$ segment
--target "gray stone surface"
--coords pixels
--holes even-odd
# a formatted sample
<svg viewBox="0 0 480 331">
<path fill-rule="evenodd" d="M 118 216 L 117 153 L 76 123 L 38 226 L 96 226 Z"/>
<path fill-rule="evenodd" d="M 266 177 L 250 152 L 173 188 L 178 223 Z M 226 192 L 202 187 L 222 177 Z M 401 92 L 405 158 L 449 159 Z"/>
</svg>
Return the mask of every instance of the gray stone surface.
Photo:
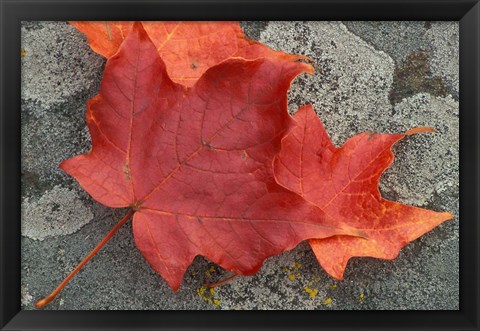
<svg viewBox="0 0 480 331">
<path fill-rule="evenodd" d="M 397 64 L 401 63 L 409 53 L 418 50 L 427 50 L 430 46 L 426 41 L 425 35 L 431 23 L 420 21 L 396 21 L 391 22 L 375 21 L 349 21 L 343 22 L 348 29 L 372 45 L 377 49 L 388 53 Z"/>
<path fill-rule="evenodd" d="M 359 36 L 372 45 L 377 49 L 385 52 L 393 58 L 397 65 L 401 65 L 408 55 L 415 52 L 422 51 L 426 52 L 430 59 L 430 69 L 429 76 L 434 77 L 442 77 L 449 88 L 449 92 L 458 100 L 459 88 L 458 82 L 459 76 L 459 26 L 458 22 L 424 22 L 420 21 L 380 22 L 358 21 L 360 22 L 343 22 L 351 32 Z"/>
<path fill-rule="evenodd" d="M 433 75 L 437 75 L 443 77 L 452 90 L 453 95 L 458 99 L 459 89 L 459 24 L 456 22 L 435 22 L 431 24 L 431 28 L 427 31 L 426 36 L 427 40 L 431 43 L 431 50 L 432 54 L 430 64 L 431 62 L 431 70 Z"/>
<path fill-rule="evenodd" d="M 336 145 L 340 145 L 350 136 L 365 131 L 394 133 L 425 125 L 436 127 L 437 133 L 409 136 L 395 146 L 396 161 L 382 177 L 380 188 L 385 198 L 438 211 L 451 211 L 456 220 L 447 222 L 406 246 L 396 260 L 388 261 L 370 258 L 356 258 L 349 261 L 344 281 L 336 281 L 323 271 L 305 241 L 291 251 L 268 259 L 256 276 L 239 277 L 211 292 L 201 287 L 205 280 L 216 281 L 226 276 L 216 265 L 198 256 L 187 271 L 180 291 L 173 293 L 159 275 L 152 270 L 134 244 L 130 224 L 125 225 L 104 248 L 71 282 L 55 301 L 44 309 L 60 310 L 79 309 L 319 309 L 459 309 L 458 202 L 458 22 L 242 22 L 247 35 L 278 49 L 307 55 L 313 59 L 316 70 L 315 76 L 301 76 L 293 83 L 290 93 L 289 109 L 292 113 L 305 103 L 312 103 Z M 22 281 L 21 301 L 23 309 L 33 309 L 34 301 L 50 292 L 103 237 L 126 211 L 105 208 L 93 200 L 70 178 L 57 168 L 63 159 L 88 151 L 90 142 L 84 119 L 86 101 L 97 93 L 105 60 L 92 52 L 82 34 L 64 22 L 23 22 L 22 27 L 22 47 L 26 52 L 22 59 Z M 395 74 L 409 55 L 421 51 L 427 52 L 431 72 L 449 87 L 449 96 L 432 95 L 428 87 L 412 84 L 412 93 L 392 104 L 389 95 L 395 87 Z"/>
<path fill-rule="evenodd" d="M 93 213 L 85 205 L 82 200 L 76 192 L 67 188 L 57 185 L 51 190 L 45 191 L 38 201 L 32 201 L 28 197 L 23 200 L 22 219 L 22 235 L 33 239 L 42 240 L 49 236 L 54 236 L 70 234 L 76 232 L 84 225 L 91 221 L 93 217 Z"/>
<path fill-rule="evenodd" d="M 97 56 L 88 47 L 79 47 L 78 33 L 75 28 L 65 22 L 53 24 L 40 22 L 34 25 L 25 25 L 22 29 L 22 47 L 25 51 L 27 61 L 22 61 L 22 99 L 35 101 L 41 103 L 42 107 L 36 107 L 34 110 L 41 113 L 48 110 L 53 105 L 64 103 L 66 99 L 75 97 L 84 90 L 93 87 L 99 76 L 98 69 L 104 60 Z"/>
</svg>

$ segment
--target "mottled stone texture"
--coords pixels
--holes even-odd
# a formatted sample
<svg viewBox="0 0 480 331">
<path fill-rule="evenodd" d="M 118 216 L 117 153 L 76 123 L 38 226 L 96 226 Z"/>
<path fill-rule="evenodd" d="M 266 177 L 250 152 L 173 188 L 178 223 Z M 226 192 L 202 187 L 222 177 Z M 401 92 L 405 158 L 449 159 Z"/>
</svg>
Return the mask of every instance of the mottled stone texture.
<svg viewBox="0 0 480 331">
<path fill-rule="evenodd" d="M 365 131 L 396 133 L 418 126 L 433 126 L 438 132 L 407 137 L 393 148 L 397 159 L 383 176 L 380 187 L 384 196 L 392 200 L 440 211 L 451 211 L 456 219 L 446 223 L 405 247 L 396 260 L 387 261 L 370 258 L 352 259 L 347 268 L 344 281 L 335 281 L 321 269 L 307 243 L 303 243 L 293 250 L 267 260 L 258 274 L 251 277 L 239 277 L 211 292 L 201 287 L 205 280 L 216 281 L 226 276 L 218 267 L 198 256 L 187 272 L 181 290 L 175 294 L 149 266 L 134 245 L 130 225 L 124 226 L 104 248 L 77 276 L 54 302 L 45 308 L 54 310 L 127 309 L 459 309 L 458 136 L 459 132 L 458 81 L 458 22 L 241 22 L 247 35 L 283 51 L 307 55 L 313 60 L 316 71 L 314 76 L 303 75 L 294 81 L 290 92 L 289 110 L 293 113 L 303 103 L 312 103 L 334 143 L 339 146 L 350 136 Z M 34 300 L 49 293 L 100 240 L 123 215 L 125 210 L 110 210 L 91 199 L 74 181 L 57 168 L 63 159 L 88 151 L 90 140 L 84 119 L 86 101 L 97 93 L 105 60 L 91 51 L 83 35 L 65 22 L 23 22 L 22 31 L 22 308 L 33 309 Z"/>
</svg>

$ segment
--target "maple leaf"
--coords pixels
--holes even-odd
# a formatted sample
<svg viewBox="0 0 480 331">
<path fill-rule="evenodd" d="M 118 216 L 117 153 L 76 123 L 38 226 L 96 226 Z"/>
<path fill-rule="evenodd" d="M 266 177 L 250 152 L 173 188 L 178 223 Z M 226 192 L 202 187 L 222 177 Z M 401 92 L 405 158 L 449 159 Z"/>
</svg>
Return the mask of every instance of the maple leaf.
<svg viewBox="0 0 480 331">
<path fill-rule="evenodd" d="M 280 146 L 281 139 L 294 123 L 287 111 L 287 91 L 293 78 L 303 72 L 311 72 L 311 66 L 300 62 L 274 62 L 264 59 L 255 60 L 231 59 L 209 69 L 191 89 L 171 81 L 156 48 L 140 24 L 136 23 L 116 54 L 107 62 L 99 94 L 89 101 L 87 109 L 87 124 L 92 137 L 92 149 L 88 154 L 76 156 L 63 162 L 61 168 L 76 179 L 91 196 L 104 205 L 117 208 L 131 207 L 130 212 L 116 225 L 118 229 L 133 213 L 133 230 L 135 243 L 151 266 L 162 275 L 173 290 L 179 289 L 184 273 L 196 255 L 202 255 L 226 269 L 238 274 L 248 275 L 257 272 L 265 258 L 295 247 L 300 241 L 311 238 L 323 238 L 338 234 L 364 236 L 363 232 L 330 218 L 319 209 L 275 182 L 272 161 Z M 38 308 L 51 300 L 51 296 L 36 303 Z M 101 248 L 102 242 L 94 251 Z"/>
<path fill-rule="evenodd" d="M 266 58 L 279 61 L 295 61 L 299 59 L 306 59 L 307 57 L 299 55 L 291 55 L 280 51 L 276 51 L 256 41 L 247 39 L 244 34 L 238 22 L 142 22 L 144 28 L 157 49 L 166 66 L 168 74 L 173 81 L 188 86 L 193 86 L 207 69 L 227 59 L 237 57 L 248 59 Z M 86 35 L 89 43 L 94 51 L 108 58 L 114 55 L 131 29 L 134 22 L 123 21 L 111 22 L 79 21 L 71 21 L 70 23 Z"/>
<path fill-rule="evenodd" d="M 311 106 L 307 105 L 299 109 L 294 116 L 296 127 L 283 138 L 281 151 L 274 161 L 274 174 L 277 182 L 318 207 L 332 218 L 363 230 L 369 239 L 340 235 L 324 239 L 313 239 L 309 242 L 321 266 L 333 277 L 341 280 L 348 261 L 352 257 L 373 257 L 385 259 L 394 259 L 402 247 L 453 216 L 447 212 L 439 213 L 382 199 L 378 187 L 380 176 L 393 161 L 394 157 L 390 147 L 408 134 L 432 131 L 432 128 L 416 128 L 408 131 L 404 134 L 374 134 L 367 132 L 351 137 L 341 148 L 336 148 L 331 142 L 320 120 Z"/>
</svg>

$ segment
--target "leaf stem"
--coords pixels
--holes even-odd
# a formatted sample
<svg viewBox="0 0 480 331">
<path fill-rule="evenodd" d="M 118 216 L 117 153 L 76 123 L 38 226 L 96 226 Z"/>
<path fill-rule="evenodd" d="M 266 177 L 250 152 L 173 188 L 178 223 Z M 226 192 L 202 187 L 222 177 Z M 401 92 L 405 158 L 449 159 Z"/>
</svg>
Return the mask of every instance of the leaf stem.
<svg viewBox="0 0 480 331">
<path fill-rule="evenodd" d="M 61 291 L 68 283 L 79 270 L 101 249 L 111 238 L 131 217 L 134 213 L 134 209 L 130 209 L 124 217 L 115 225 L 95 248 L 77 265 L 75 269 L 71 271 L 69 275 L 64 279 L 60 285 L 47 296 L 39 300 L 35 304 L 35 308 L 41 308 L 50 303 Z"/>
<path fill-rule="evenodd" d="M 207 288 L 213 288 L 224 284 L 231 281 L 232 280 L 238 276 L 240 275 L 238 274 L 234 274 L 220 281 L 213 283 L 206 283 L 205 286 Z"/>
</svg>

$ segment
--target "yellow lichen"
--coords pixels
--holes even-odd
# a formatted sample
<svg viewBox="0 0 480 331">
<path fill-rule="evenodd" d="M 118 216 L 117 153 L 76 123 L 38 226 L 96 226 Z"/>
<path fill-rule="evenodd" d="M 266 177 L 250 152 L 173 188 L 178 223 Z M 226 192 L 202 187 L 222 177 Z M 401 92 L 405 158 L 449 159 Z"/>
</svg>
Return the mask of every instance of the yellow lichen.
<svg viewBox="0 0 480 331">
<path fill-rule="evenodd" d="M 196 290 L 197 294 L 203 299 L 203 301 L 210 303 L 216 306 L 220 306 L 221 303 L 220 300 L 215 298 L 214 296 L 215 292 L 214 288 L 209 288 L 207 291 L 207 289 L 204 285 Z"/>
<path fill-rule="evenodd" d="M 358 301 L 362 303 L 364 301 L 365 297 L 364 293 L 362 293 L 364 292 L 360 293 L 358 300 Z"/>
<path fill-rule="evenodd" d="M 332 298 L 328 297 L 324 299 L 323 302 L 324 305 L 330 306 L 333 301 Z"/>
<path fill-rule="evenodd" d="M 337 289 L 337 285 L 335 284 L 334 284 L 329 287 L 333 290 Z"/>
<path fill-rule="evenodd" d="M 26 50 L 23 48 L 21 50 L 21 57 L 25 57 L 27 54 Z"/>
<path fill-rule="evenodd" d="M 197 288 L 197 293 L 199 296 L 203 296 L 206 290 L 206 288 L 207 287 L 204 286 L 200 287 L 198 290 Z"/>
<path fill-rule="evenodd" d="M 307 292 L 312 300 L 313 299 L 317 296 L 318 292 L 318 289 L 313 289 L 307 286 L 305 287 L 304 288 L 305 292 Z"/>
<path fill-rule="evenodd" d="M 295 262 L 293 266 L 289 267 L 284 267 L 283 269 L 286 274 L 287 272 L 287 276 L 290 281 L 293 281 L 297 279 L 301 279 L 301 274 L 298 272 L 297 271 L 301 268 L 301 264 L 299 262 Z"/>
<path fill-rule="evenodd" d="M 205 275 L 208 277 L 212 276 L 213 273 L 215 273 L 215 268 L 214 266 L 210 266 L 208 270 L 205 271 Z"/>
</svg>

